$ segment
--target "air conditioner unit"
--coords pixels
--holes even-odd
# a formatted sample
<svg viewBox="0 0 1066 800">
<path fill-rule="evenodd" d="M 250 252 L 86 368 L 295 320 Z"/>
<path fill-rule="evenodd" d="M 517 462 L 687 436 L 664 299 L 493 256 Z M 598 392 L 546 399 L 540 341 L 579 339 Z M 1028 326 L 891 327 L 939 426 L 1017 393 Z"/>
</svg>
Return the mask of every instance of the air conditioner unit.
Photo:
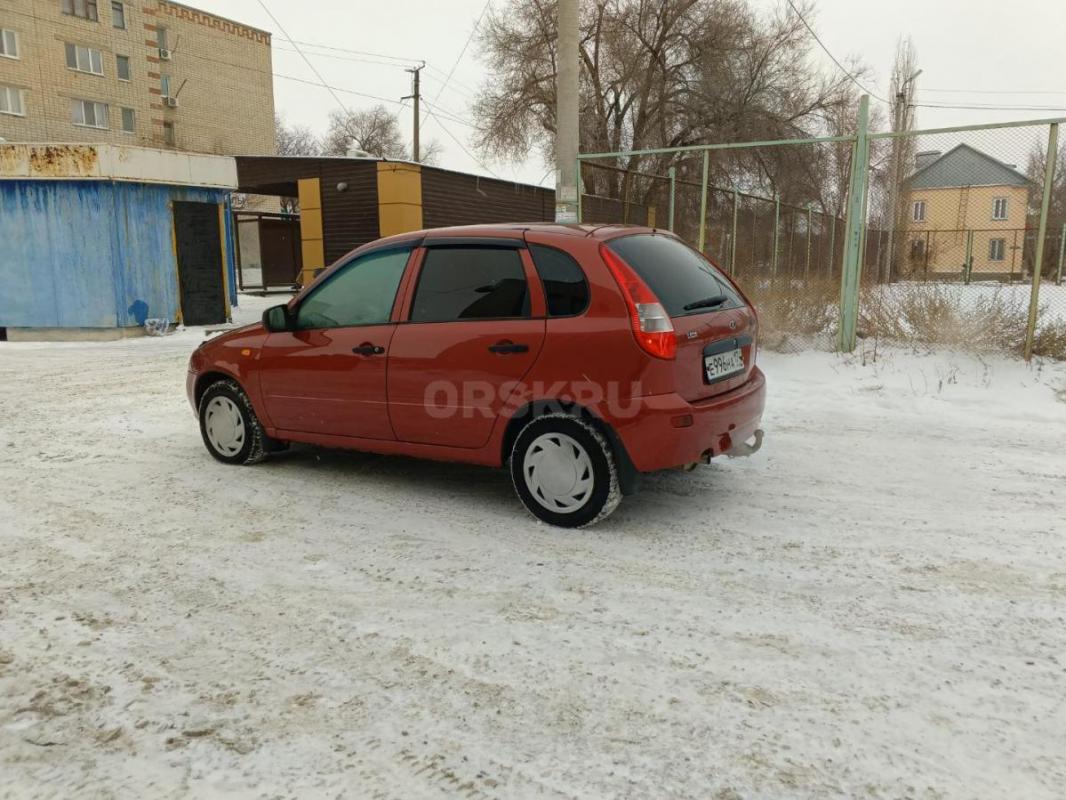
<svg viewBox="0 0 1066 800">
<path fill-rule="evenodd" d="M 178 99 L 175 97 L 163 97 L 162 99 L 165 106 L 169 108 L 177 108 L 179 104 L 178 103 Z"/>
<path fill-rule="evenodd" d="M 171 61 L 171 51 L 166 48 L 159 48 L 159 59 L 162 61 Z"/>
</svg>

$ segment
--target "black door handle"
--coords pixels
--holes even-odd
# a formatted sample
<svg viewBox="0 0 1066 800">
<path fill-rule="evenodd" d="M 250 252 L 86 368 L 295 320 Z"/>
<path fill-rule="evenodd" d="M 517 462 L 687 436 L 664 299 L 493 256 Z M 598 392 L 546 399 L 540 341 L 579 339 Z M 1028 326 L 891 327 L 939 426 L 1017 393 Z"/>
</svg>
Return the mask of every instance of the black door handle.
<svg viewBox="0 0 1066 800">
<path fill-rule="evenodd" d="M 489 351 L 503 354 L 528 352 L 529 348 L 526 344 L 514 343 L 504 340 L 488 347 Z"/>
<path fill-rule="evenodd" d="M 357 347 L 352 348 L 353 353 L 366 356 L 383 354 L 385 351 L 384 347 L 373 345 L 369 343 L 365 343 Z"/>
</svg>

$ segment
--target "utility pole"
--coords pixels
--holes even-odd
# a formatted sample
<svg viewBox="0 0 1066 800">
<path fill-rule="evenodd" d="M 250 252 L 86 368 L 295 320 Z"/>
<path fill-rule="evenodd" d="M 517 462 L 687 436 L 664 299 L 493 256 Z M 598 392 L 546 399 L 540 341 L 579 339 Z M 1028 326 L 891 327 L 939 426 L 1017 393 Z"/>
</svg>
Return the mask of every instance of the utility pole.
<svg viewBox="0 0 1066 800">
<path fill-rule="evenodd" d="M 563 223 L 578 222 L 578 203 L 579 181 L 577 158 L 579 151 L 579 33 L 578 0 L 559 0 L 557 21 L 556 130 L 556 221 Z"/>
<path fill-rule="evenodd" d="M 413 74 L 413 83 L 412 94 L 400 99 L 413 99 L 413 113 L 414 119 L 412 153 L 412 160 L 416 162 L 420 162 L 420 72 L 426 66 L 424 61 L 418 66 L 404 71 Z"/>
</svg>

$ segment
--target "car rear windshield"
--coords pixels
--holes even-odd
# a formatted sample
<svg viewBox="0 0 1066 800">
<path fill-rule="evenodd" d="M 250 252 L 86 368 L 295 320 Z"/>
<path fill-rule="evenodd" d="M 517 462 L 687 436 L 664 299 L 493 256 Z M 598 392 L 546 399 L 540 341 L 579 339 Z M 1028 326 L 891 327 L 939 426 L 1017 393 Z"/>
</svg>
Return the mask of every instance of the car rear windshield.
<svg viewBox="0 0 1066 800">
<path fill-rule="evenodd" d="M 659 234 L 637 234 L 612 240 L 607 245 L 639 274 L 658 298 L 671 317 L 704 313 L 743 306 L 743 301 L 727 279 L 708 261 L 697 252 L 673 237 Z M 724 302 L 715 302 L 724 295 Z"/>
</svg>

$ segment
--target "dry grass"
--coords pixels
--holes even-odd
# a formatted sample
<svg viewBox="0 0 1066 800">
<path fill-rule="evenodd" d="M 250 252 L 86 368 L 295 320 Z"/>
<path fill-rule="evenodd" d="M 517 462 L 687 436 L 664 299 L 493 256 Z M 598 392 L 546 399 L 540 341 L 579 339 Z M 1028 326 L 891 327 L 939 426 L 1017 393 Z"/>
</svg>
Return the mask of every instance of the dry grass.
<svg viewBox="0 0 1066 800">
<path fill-rule="evenodd" d="M 990 292 L 985 288 L 969 287 L 953 284 L 924 283 L 869 287 L 863 290 L 860 300 L 859 335 L 933 348 L 943 346 L 979 352 L 1001 352 L 1022 353 L 1028 316 L 1028 298 L 997 289 Z M 1066 359 L 1066 324 L 1056 318 L 1040 323 L 1033 353 L 1051 358 Z M 1040 319 L 1045 317 L 1045 309 L 1041 309 Z"/>
<path fill-rule="evenodd" d="M 782 279 L 774 282 L 760 280 L 744 285 L 744 289 L 758 311 L 762 346 L 774 350 L 788 352 L 831 344 L 836 331 L 840 290 L 838 281 L 819 279 L 806 281 Z"/>
</svg>

